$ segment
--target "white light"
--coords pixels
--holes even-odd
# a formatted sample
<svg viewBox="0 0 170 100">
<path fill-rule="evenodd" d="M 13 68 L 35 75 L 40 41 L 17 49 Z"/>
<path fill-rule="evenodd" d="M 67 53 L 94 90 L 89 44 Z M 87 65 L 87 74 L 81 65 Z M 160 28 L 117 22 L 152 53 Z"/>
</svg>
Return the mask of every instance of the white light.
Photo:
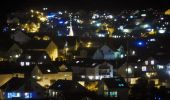
<svg viewBox="0 0 170 100">
<path fill-rule="evenodd" d="M 146 14 L 141 14 L 142 17 L 146 17 Z"/>
<path fill-rule="evenodd" d="M 151 65 L 154 65 L 155 64 L 154 60 L 151 60 Z"/>
<path fill-rule="evenodd" d="M 46 71 L 50 73 L 52 71 L 50 69 L 46 69 L 48 70 Z"/>
<path fill-rule="evenodd" d="M 96 64 L 97 63 L 93 63 L 92 66 L 95 66 Z"/>
<path fill-rule="evenodd" d="M 58 13 L 58 14 L 62 15 L 63 14 L 60 10 Z"/>
<path fill-rule="evenodd" d="M 76 61 L 76 63 L 79 63 L 81 61 Z"/>
<path fill-rule="evenodd" d="M 164 20 L 164 18 L 162 17 L 159 19 Z"/>
<path fill-rule="evenodd" d="M 23 66 L 24 66 L 24 62 L 20 62 L 20 65 Z"/>
<path fill-rule="evenodd" d="M 133 17 L 134 16 L 130 16 L 131 20 Z"/>
<path fill-rule="evenodd" d="M 139 67 L 135 66 L 134 68 L 137 69 Z"/>
<path fill-rule="evenodd" d="M 148 61 L 145 61 L 145 65 L 148 65 Z"/>
<path fill-rule="evenodd" d="M 20 55 L 15 55 L 16 58 L 20 57 L 18 56 Z"/>
<path fill-rule="evenodd" d="M 149 26 L 149 24 L 145 24 L 144 26 L 143 24 L 143 28 L 148 28 Z"/>
<path fill-rule="evenodd" d="M 126 71 L 128 74 L 132 74 L 132 68 L 127 68 Z"/>
<path fill-rule="evenodd" d="M 162 34 L 166 32 L 166 31 L 167 30 L 161 29 L 157 31 L 161 34 Z"/>
<path fill-rule="evenodd" d="M 29 66 L 30 64 L 30 62 L 26 62 L 26 66 Z"/>
<path fill-rule="evenodd" d="M 135 55 L 137 53 L 134 51 L 132 51 L 132 55 Z"/>
<path fill-rule="evenodd" d="M 163 69 L 165 67 L 162 65 L 158 65 L 158 69 Z"/>
<path fill-rule="evenodd" d="M 85 78 L 85 75 L 81 75 L 81 78 Z"/>
<path fill-rule="evenodd" d="M 125 55 L 121 54 L 120 58 L 124 58 L 124 56 Z"/>
<path fill-rule="evenodd" d="M 124 34 L 125 33 L 129 33 L 131 31 L 128 29 L 123 29 Z"/>
<path fill-rule="evenodd" d="M 157 40 L 153 38 L 154 39 L 150 39 L 149 41 L 154 42 Z"/>
<path fill-rule="evenodd" d="M 46 57 L 48 56 L 44 56 L 44 59 L 48 58 Z"/>
<path fill-rule="evenodd" d="M 99 76 L 95 76 L 95 79 L 98 80 L 99 78 Z"/>
<path fill-rule="evenodd" d="M 102 23 L 97 23 L 96 25 L 98 28 L 101 24 Z"/>
<path fill-rule="evenodd" d="M 142 71 L 146 71 L 146 69 L 147 71 L 146 66 L 142 66 Z"/>
<path fill-rule="evenodd" d="M 17 29 L 13 28 L 12 27 L 11 31 L 15 31 Z"/>
<path fill-rule="evenodd" d="M 142 61 L 140 60 L 142 59 L 138 59 L 138 62 Z"/>
<path fill-rule="evenodd" d="M 28 56 L 28 59 L 31 59 L 31 56 Z"/>
<path fill-rule="evenodd" d="M 92 76 L 88 76 L 88 77 L 91 81 L 94 77 Z"/>
<path fill-rule="evenodd" d="M 112 19 L 114 17 L 111 15 L 109 15 L 108 18 Z"/>
</svg>

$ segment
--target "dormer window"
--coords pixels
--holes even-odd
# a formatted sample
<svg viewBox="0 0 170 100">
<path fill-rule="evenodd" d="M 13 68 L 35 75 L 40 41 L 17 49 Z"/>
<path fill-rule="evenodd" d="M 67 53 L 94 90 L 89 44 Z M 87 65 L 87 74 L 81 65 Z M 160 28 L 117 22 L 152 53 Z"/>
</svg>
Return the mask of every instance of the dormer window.
<svg viewBox="0 0 170 100">
<path fill-rule="evenodd" d="M 154 65 L 155 63 L 155 61 L 153 60 L 151 60 L 151 65 Z"/>
<path fill-rule="evenodd" d="M 145 61 L 145 65 L 148 65 L 148 61 Z"/>
</svg>

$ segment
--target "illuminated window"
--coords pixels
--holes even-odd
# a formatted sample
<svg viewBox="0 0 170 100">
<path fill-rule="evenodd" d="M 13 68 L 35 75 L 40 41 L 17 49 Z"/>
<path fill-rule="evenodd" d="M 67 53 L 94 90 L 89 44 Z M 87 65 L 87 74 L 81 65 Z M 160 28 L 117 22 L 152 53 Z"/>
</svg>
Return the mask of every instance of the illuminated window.
<svg viewBox="0 0 170 100">
<path fill-rule="evenodd" d="M 93 76 L 88 76 L 88 77 L 91 81 L 93 78 Z"/>
<path fill-rule="evenodd" d="M 154 60 L 151 60 L 151 65 L 154 65 L 155 64 Z"/>
<path fill-rule="evenodd" d="M 145 65 L 148 65 L 148 61 L 145 61 Z"/>
<path fill-rule="evenodd" d="M 24 93 L 25 100 L 26 99 L 32 98 L 32 93 Z"/>
<path fill-rule="evenodd" d="M 147 70 L 146 66 L 142 66 L 142 71 L 146 71 Z"/>
<path fill-rule="evenodd" d="M 135 66 L 134 68 L 137 69 L 139 67 Z"/>
<path fill-rule="evenodd" d="M 126 71 L 128 74 L 132 74 L 132 68 L 127 68 Z"/>
<path fill-rule="evenodd" d="M 84 74 L 83 76 L 82 74 L 81 78 L 85 78 Z"/>
<path fill-rule="evenodd" d="M 30 62 L 26 62 L 26 66 L 29 66 L 30 64 Z"/>
<path fill-rule="evenodd" d="M 114 92 L 110 92 L 110 97 L 118 97 L 118 95 L 117 91 L 112 91 Z"/>
<path fill-rule="evenodd" d="M 7 98 L 17 98 L 21 97 L 21 94 L 19 93 L 14 92 L 10 92 L 6 95 L 8 95 Z"/>
<path fill-rule="evenodd" d="M 52 71 L 50 69 L 46 69 L 48 70 L 46 71 L 50 73 Z"/>
<path fill-rule="evenodd" d="M 48 56 L 44 56 L 44 59 L 48 58 L 46 57 Z"/>
<path fill-rule="evenodd" d="M 31 59 L 31 56 L 27 56 L 27 59 Z"/>
<path fill-rule="evenodd" d="M 158 67 L 157 65 L 158 69 L 163 69 L 165 67 L 162 65 L 158 65 Z"/>
<path fill-rule="evenodd" d="M 24 62 L 20 62 L 20 65 L 23 66 L 25 65 Z"/>
</svg>

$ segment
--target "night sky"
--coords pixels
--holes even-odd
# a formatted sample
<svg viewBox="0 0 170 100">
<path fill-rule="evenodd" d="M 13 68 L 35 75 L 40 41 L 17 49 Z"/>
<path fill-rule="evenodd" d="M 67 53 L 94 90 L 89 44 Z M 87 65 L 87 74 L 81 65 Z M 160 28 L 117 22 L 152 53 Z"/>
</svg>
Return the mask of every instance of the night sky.
<svg viewBox="0 0 170 100">
<path fill-rule="evenodd" d="M 14 11 L 20 11 L 34 9 L 38 8 L 47 7 L 53 10 L 56 9 L 64 8 L 73 10 L 77 10 L 82 9 L 87 11 L 92 10 L 97 10 L 95 9 L 102 10 L 107 10 L 118 11 L 124 9 L 141 9 L 150 8 L 161 9 L 165 9 L 170 8 L 170 0 L 0 0 L 0 23 L 1 24 L 7 19 L 5 19 L 7 15 L 8 14 Z"/>
</svg>

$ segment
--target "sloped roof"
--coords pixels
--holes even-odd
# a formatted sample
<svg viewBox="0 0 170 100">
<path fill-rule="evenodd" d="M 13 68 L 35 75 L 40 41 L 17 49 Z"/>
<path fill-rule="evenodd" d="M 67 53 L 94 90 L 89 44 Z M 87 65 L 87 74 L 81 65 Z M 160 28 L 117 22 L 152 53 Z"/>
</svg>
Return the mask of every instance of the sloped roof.
<svg viewBox="0 0 170 100">
<path fill-rule="evenodd" d="M 49 56 L 46 52 L 47 51 L 42 51 L 28 50 L 24 50 L 24 51 L 21 55 L 19 59 L 18 57 L 18 60 L 31 61 L 50 61 L 51 60 Z M 26 57 L 28 56 L 32 57 L 29 59 Z M 44 56 L 46 56 L 46 59 L 44 59 Z"/>
<path fill-rule="evenodd" d="M 38 83 L 35 83 L 37 82 L 31 79 L 27 79 L 23 78 L 14 77 L 11 79 L 3 85 L 0 87 L 2 89 L 5 91 L 35 91 L 33 92 L 38 91 L 36 89 L 38 88 L 42 90 L 44 90 L 44 91 L 41 92 L 44 92 L 45 91 L 45 88 L 41 87 Z"/>
<path fill-rule="evenodd" d="M 0 87 L 2 89 L 6 91 L 15 91 L 19 89 L 26 81 L 27 80 L 23 78 L 19 78 L 15 77 L 11 79 L 10 80 Z M 17 85 L 16 83 L 17 81 Z"/>
<path fill-rule="evenodd" d="M 0 37 L 0 51 L 6 52 L 15 42 L 11 39 L 10 38 L 9 36 L 4 33 L 2 33 Z"/>
<path fill-rule="evenodd" d="M 78 92 L 83 92 L 87 91 L 86 88 L 81 85 L 75 81 L 69 80 L 57 80 L 53 85 L 48 88 L 52 89 L 64 92 L 69 92 L 73 93 Z"/>
<path fill-rule="evenodd" d="M 46 49 L 49 44 L 51 41 L 35 40 L 32 40 L 22 45 L 22 48 L 25 49 Z"/>
<path fill-rule="evenodd" d="M 47 63 L 42 65 L 38 65 L 39 70 L 40 69 L 43 74 L 48 74 L 57 73 L 58 71 L 58 69 L 52 64 L 49 63 L 47 64 Z"/>
</svg>

